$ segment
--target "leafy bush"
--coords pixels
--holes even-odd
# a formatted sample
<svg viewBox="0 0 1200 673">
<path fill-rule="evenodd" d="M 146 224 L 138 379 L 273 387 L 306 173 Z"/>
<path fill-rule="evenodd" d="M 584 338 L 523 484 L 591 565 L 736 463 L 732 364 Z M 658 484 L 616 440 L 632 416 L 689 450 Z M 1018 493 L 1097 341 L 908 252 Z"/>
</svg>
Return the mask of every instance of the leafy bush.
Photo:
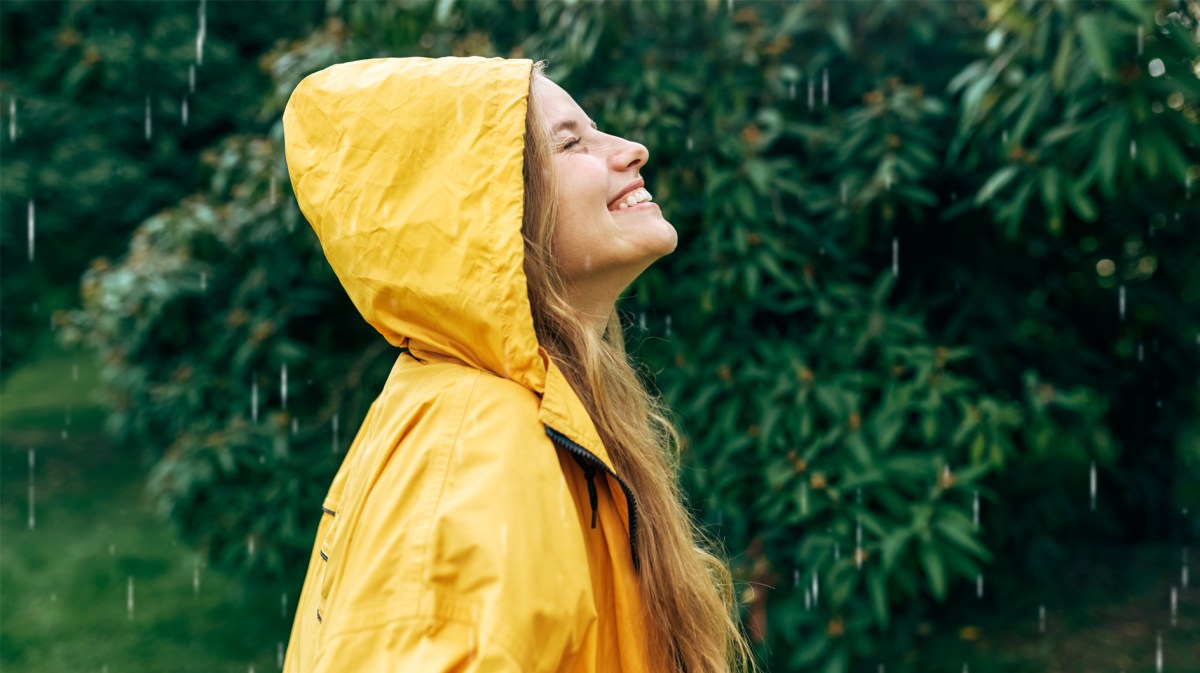
<svg viewBox="0 0 1200 673">
<path fill-rule="evenodd" d="M 266 113 L 277 115 L 300 78 L 334 62 L 378 56 L 490 54 L 539 58 L 603 128 L 639 140 L 652 150 L 645 180 L 682 236 L 680 249 L 638 279 L 628 303 L 633 347 L 679 417 L 687 442 L 682 480 L 703 521 L 719 527 L 741 582 L 746 613 L 771 668 L 836 671 L 908 646 L 917 618 L 1000 554 L 1023 554 L 1027 568 L 1046 567 L 1064 531 L 1123 536 L 1141 520 L 1119 492 L 1089 513 L 1086 471 L 1136 484 L 1162 482 L 1127 444 L 1141 436 L 1139 418 L 1164 440 L 1194 406 L 1187 365 L 1194 365 L 1200 270 L 1183 262 L 1198 251 L 1174 215 L 1199 171 L 1186 158 L 1197 134 L 1195 86 L 1180 69 L 1196 48 L 1174 28 L 1188 17 L 1119 6 L 1011 3 L 1002 12 L 964 3 L 533 3 L 483 1 L 410 5 L 333 2 L 325 29 L 263 58 L 276 83 Z M 267 138 L 231 137 L 209 156 L 210 189 L 143 223 L 121 263 L 98 262 L 83 281 L 84 310 L 59 317 L 64 335 L 100 346 L 117 409 L 111 429 L 132 445 L 156 447 L 154 485 L 169 516 L 217 557 L 255 571 L 301 578 L 319 503 L 343 446 L 386 376 L 394 352 L 352 311 L 286 189 L 278 124 Z M 1163 58 L 1178 88 L 1169 94 L 1153 77 L 1108 78 L 1104 59 L 1124 64 L 1129 45 L 1116 38 L 1144 34 L 1145 58 Z M 1186 411 L 1119 409 L 1153 368 L 1162 398 L 1181 400 Z M 1108 161 L 1129 135 L 1101 132 L 1123 113 L 1138 140 L 1139 168 Z M 1149 220 L 1151 240 L 1096 212 Z M 1097 311 L 1111 315 L 1118 278 L 1130 314 L 1096 323 Z M 1175 507 L 1170 488 L 1145 499 L 1161 510 Z M 1172 115 L 1168 133 L 1153 130 L 1152 115 Z M 286 367 L 290 393 L 271 396 Z M 254 400 L 272 409 L 257 423 Z M 1146 104 L 1166 93 L 1161 113 Z M 1157 201 L 1130 197 L 1151 189 Z"/>
</svg>

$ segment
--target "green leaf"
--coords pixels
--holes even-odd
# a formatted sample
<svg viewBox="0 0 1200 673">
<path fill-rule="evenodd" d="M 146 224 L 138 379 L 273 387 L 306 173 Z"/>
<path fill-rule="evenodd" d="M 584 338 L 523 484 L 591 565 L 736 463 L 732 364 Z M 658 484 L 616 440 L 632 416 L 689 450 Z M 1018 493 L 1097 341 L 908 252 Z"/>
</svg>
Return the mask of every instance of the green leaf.
<svg viewBox="0 0 1200 673">
<path fill-rule="evenodd" d="M 1007 165 L 999 170 L 991 176 L 977 195 L 975 199 L 975 205 L 981 205 L 988 201 L 1001 189 L 1020 173 L 1017 165 Z"/>
<path fill-rule="evenodd" d="M 985 561 L 993 560 L 991 553 L 974 539 L 971 534 L 962 528 L 950 522 L 943 520 L 939 520 L 934 525 L 935 529 L 945 538 L 965 550 L 969 551 Z"/>
<path fill-rule="evenodd" d="M 878 568 L 871 568 L 867 574 L 867 584 L 874 616 L 879 626 L 886 630 L 889 623 L 890 614 L 888 608 L 887 585 L 883 571 Z"/>
<path fill-rule="evenodd" d="M 912 528 L 896 529 L 883 538 L 882 545 L 883 567 L 885 573 L 890 573 L 896 560 L 903 551 L 907 543 L 913 534 Z"/>
<path fill-rule="evenodd" d="M 1080 34 L 1081 40 L 1094 68 L 1104 80 L 1114 80 L 1116 75 L 1110 51 L 1106 42 L 1100 16 L 1096 14 L 1082 14 L 1077 18 L 1076 25 Z"/>
<path fill-rule="evenodd" d="M 931 544 L 922 544 L 920 548 L 920 562 L 925 571 L 931 589 L 934 595 L 939 601 L 943 600 L 946 594 L 946 578 L 943 562 L 935 546 Z"/>
</svg>

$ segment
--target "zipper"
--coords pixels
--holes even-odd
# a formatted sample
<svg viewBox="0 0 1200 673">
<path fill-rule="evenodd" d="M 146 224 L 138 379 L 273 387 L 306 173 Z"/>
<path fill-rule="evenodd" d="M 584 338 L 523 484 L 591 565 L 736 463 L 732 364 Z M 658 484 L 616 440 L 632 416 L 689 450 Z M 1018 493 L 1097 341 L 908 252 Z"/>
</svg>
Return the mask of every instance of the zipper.
<svg viewBox="0 0 1200 673">
<path fill-rule="evenodd" d="M 547 434 L 552 441 L 572 453 L 576 460 L 584 468 L 589 487 L 589 495 L 593 512 L 592 528 L 595 527 L 596 517 L 597 497 L 593 480 L 596 466 L 602 468 L 605 473 L 610 474 L 617 480 L 625 494 L 629 511 L 631 555 L 635 569 L 640 572 L 640 565 L 637 549 L 637 505 L 632 492 L 625 482 L 611 470 L 595 455 L 572 440 L 562 433 L 546 425 L 545 429 Z M 584 466 L 580 459 L 586 460 L 592 463 L 591 467 Z"/>
</svg>

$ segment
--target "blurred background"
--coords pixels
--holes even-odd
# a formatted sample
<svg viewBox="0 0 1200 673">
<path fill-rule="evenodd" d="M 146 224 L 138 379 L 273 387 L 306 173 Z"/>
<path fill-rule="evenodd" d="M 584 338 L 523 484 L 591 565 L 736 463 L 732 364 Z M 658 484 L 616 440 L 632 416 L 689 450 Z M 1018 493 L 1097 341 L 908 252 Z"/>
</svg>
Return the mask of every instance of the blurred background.
<svg viewBox="0 0 1200 673">
<path fill-rule="evenodd" d="M 726 547 L 744 620 L 768 671 L 874 672 L 1200 671 L 1200 172 L 1200 0 L 999 1 L 495 0 L 173 2 L 5 0 L 0 6 L 0 488 L 0 660 L 4 671 L 275 671 L 281 664 L 325 489 L 396 356 L 346 298 L 290 191 L 279 115 L 301 78 L 336 62 L 386 56 L 475 55 L 548 59 L 548 71 L 605 130 L 642 142 L 651 152 L 643 174 L 680 238 L 679 250 L 645 273 L 622 299 L 630 348 L 685 430 L 682 478 L 693 511 Z"/>
</svg>

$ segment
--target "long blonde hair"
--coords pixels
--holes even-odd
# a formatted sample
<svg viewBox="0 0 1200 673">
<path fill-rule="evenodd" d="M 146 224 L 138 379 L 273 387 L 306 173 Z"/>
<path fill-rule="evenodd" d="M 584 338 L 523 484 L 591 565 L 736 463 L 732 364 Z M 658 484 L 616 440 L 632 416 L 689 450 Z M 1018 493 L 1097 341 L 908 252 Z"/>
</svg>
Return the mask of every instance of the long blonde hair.
<svg viewBox="0 0 1200 673">
<path fill-rule="evenodd" d="M 660 401 L 648 392 L 627 358 L 619 315 L 614 307 L 601 338 L 566 300 L 564 279 L 558 270 L 552 243 L 557 219 L 551 131 L 534 95 L 533 80 L 542 76 L 546 61 L 535 63 L 529 93 L 524 152 L 525 209 L 523 223 L 526 277 L 537 337 L 574 388 L 591 417 L 617 471 L 633 491 L 638 507 L 637 547 L 640 561 L 640 581 L 653 655 L 651 670 L 702 673 L 755 670 L 753 653 L 737 619 L 732 576 L 725 563 L 707 549 L 718 548 L 687 512 L 676 477 L 679 467 L 679 436 Z"/>
</svg>

